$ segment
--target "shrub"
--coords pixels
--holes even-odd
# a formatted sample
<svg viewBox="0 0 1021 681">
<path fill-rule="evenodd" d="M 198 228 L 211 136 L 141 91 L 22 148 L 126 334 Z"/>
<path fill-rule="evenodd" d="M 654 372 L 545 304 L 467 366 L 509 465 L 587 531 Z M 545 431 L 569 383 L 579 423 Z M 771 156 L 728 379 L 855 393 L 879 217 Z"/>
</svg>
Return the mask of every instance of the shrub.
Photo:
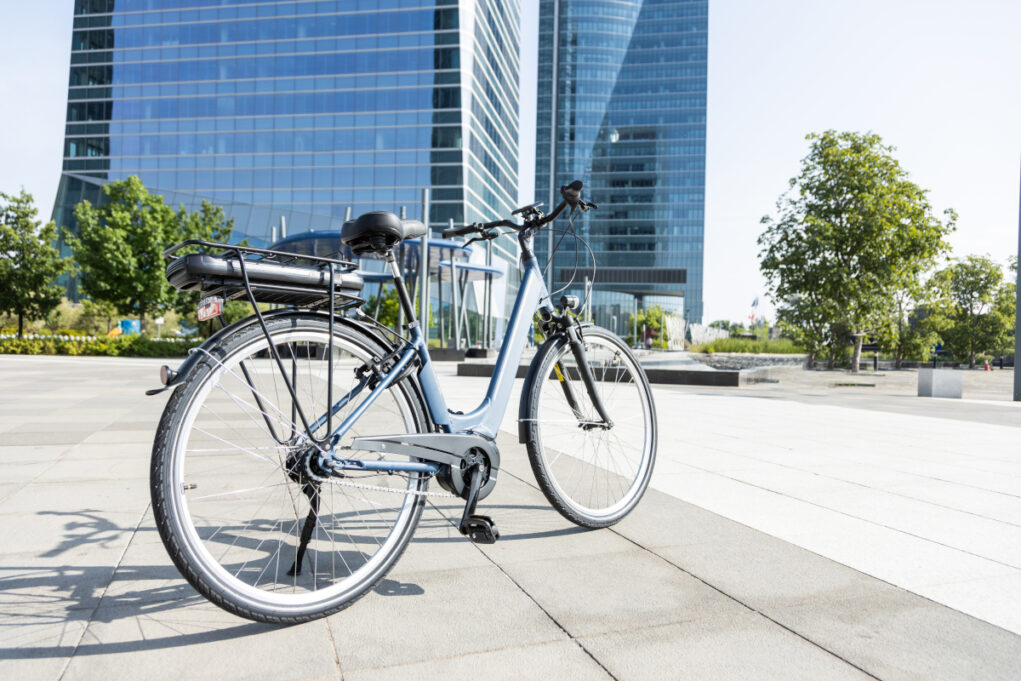
<svg viewBox="0 0 1021 681">
<path fill-rule="evenodd" d="M 722 338 L 707 343 L 694 345 L 690 348 L 691 352 L 710 353 L 744 353 L 767 354 L 800 354 L 805 352 L 804 348 L 797 345 L 789 339 L 783 338 L 773 340 L 734 338 Z"/>
<path fill-rule="evenodd" d="M 0 354 L 47 355 L 68 355 L 146 357 L 155 358 L 181 356 L 186 354 L 189 349 L 200 344 L 202 340 L 196 339 L 175 340 L 169 339 L 153 339 L 146 336 L 135 335 L 110 338 L 102 337 L 88 339 L 78 338 L 63 338 L 58 335 L 18 338 L 0 338 Z"/>
</svg>

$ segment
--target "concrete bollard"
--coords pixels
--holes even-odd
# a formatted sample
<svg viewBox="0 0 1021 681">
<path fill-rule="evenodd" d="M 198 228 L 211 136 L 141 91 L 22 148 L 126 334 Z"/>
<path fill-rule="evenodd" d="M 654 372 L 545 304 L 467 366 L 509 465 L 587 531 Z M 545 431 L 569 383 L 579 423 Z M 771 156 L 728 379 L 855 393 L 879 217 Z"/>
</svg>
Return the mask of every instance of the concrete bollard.
<svg viewBox="0 0 1021 681">
<path fill-rule="evenodd" d="M 961 398 L 963 393 L 963 372 L 954 370 L 944 370 L 928 368 L 919 369 L 918 378 L 918 396 L 923 397 L 952 398 Z"/>
</svg>

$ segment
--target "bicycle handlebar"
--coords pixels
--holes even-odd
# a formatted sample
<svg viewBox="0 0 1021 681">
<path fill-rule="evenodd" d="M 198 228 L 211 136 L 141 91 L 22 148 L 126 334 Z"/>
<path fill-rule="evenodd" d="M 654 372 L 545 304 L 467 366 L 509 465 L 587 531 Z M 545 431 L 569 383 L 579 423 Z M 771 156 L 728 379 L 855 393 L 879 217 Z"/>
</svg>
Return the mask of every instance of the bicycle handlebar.
<svg viewBox="0 0 1021 681">
<path fill-rule="evenodd" d="M 563 199 L 551 213 L 539 219 L 534 223 L 536 227 L 541 227 L 552 222 L 559 217 L 567 206 L 584 211 L 598 208 L 595 204 L 586 202 L 581 199 L 581 191 L 584 185 L 580 180 L 576 180 L 567 185 L 561 186 L 560 191 Z M 519 230 L 523 227 L 507 219 L 503 219 L 485 223 L 475 223 L 444 229 L 441 234 L 443 238 L 448 238 L 482 232 L 497 227 L 507 227 Z"/>
<path fill-rule="evenodd" d="M 463 225 L 460 227 L 451 227 L 443 230 L 441 234 L 442 238 L 446 239 L 457 236 L 462 236 L 477 231 L 477 225 L 473 223 L 469 225 Z"/>
</svg>

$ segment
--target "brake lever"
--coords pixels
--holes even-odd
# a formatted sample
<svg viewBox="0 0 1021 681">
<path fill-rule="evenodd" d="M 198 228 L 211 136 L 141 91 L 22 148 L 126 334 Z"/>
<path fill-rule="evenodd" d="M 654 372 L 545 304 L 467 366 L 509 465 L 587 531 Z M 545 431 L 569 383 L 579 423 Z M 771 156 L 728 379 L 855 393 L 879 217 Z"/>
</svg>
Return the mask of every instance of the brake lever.
<svg viewBox="0 0 1021 681">
<path fill-rule="evenodd" d="M 474 237 L 466 242 L 463 246 L 467 246 L 475 242 L 489 241 L 498 237 L 501 233 L 494 231 L 485 231 L 487 232 L 482 232 L 480 236 Z"/>
</svg>

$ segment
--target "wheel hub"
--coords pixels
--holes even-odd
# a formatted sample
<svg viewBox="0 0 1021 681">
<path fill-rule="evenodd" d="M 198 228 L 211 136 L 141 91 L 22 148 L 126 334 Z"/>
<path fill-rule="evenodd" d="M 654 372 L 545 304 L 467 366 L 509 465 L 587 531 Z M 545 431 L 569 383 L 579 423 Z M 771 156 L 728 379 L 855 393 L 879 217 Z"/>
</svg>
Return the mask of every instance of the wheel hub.
<svg viewBox="0 0 1021 681">
<path fill-rule="evenodd" d="M 322 482 L 331 477 L 344 477 L 339 474 L 323 468 L 319 463 L 320 450 L 314 446 L 310 445 L 293 450 L 289 453 L 285 462 L 285 467 L 288 477 L 297 484 L 304 485 L 313 482 Z"/>
</svg>

